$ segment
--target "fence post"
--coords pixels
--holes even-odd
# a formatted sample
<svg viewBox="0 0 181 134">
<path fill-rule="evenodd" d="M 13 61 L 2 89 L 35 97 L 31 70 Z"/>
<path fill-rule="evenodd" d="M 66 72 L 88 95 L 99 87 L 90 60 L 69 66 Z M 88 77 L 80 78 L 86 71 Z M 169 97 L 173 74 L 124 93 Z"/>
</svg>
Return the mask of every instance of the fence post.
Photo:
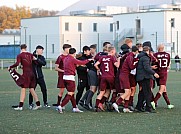
<svg viewBox="0 0 181 134">
<path fill-rule="evenodd" d="M 97 52 L 99 52 L 99 48 L 100 36 L 98 32 L 98 41 L 97 48 Z"/>
<path fill-rule="evenodd" d="M 31 52 L 31 35 L 29 35 L 29 52 Z"/>
<path fill-rule="evenodd" d="M 1 70 L 3 70 L 3 65 L 4 67 L 3 63 L 3 60 L 1 60 Z"/>
<path fill-rule="evenodd" d="M 178 43 L 179 45 L 178 37 L 179 39 L 178 34 L 179 34 L 177 30 L 177 56 L 178 54 L 178 49 L 179 51 L 178 45 L 179 47 Z"/>
<path fill-rule="evenodd" d="M 80 51 L 81 53 L 81 48 L 82 42 L 81 38 L 82 38 L 80 33 Z"/>
<path fill-rule="evenodd" d="M 51 71 L 53 67 L 52 60 L 50 60 L 50 69 Z"/>
<path fill-rule="evenodd" d="M 47 34 L 46 37 L 46 44 L 45 42 L 46 46 L 46 60 L 47 58 Z"/>
<path fill-rule="evenodd" d="M 14 48 L 13 46 L 14 52 L 14 60 L 16 58 L 15 55 L 15 35 L 14 37 Z"/>
<path fill-rule="evenodd" d="M 158 40 L 157 33 L 157 31 L 155 35 L 156 37 L 156 49 L 155 52 L 157 50 Z"/>
</svg>

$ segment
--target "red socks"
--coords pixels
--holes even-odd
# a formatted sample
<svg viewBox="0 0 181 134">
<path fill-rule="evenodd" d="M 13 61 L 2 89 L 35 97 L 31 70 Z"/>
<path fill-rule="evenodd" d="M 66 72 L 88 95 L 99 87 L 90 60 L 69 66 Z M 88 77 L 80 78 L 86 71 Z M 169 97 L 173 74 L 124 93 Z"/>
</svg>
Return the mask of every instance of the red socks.
<svg viewBox="0 0 181 134">
<path fill-rule="evenodd" d="M 36 104 L 38 106 L 40 106 L 40 101 L 37 101 Z"/>
<path fill-rule="evenodd" d="M 114 92 L 113 91 L 111 101 L 112 103 L 116 101 L 117 94 L 118 93 Z"/>
<path fill-rule="evenodd" d="M 135 96 L 130 96 L 129 101 L 129 105 L 132 106 L 133 106 L 133 97 Z"/>
<path fill-rule="evenodd" d="M 71 100 L 70 98 L 72 105 L 73 106 L 71 107 L 76 108 L 76 101 L 73 94 L 71 98 Z"/>
<path fill-rule="evenodd" d="M 156 94 L 154 101 L 156 105 L 158 100 L 161 96 L 161 94 L 159 92 Z"/>
<path fill-rule="evenodd" d="M 100 102 L 100 100 L 98 99 L 96 99 L 96 104 L 95 106 L 97 109 Z"/>
<path fill-rule="evenodd" d="M 123 100 L 120 96 L 116 102 L 118 106 L 119 105 L 122 103 Z"/>
<path fill-rule="evenodd" d="M 162 94 L 168 106 L 169 104 L 170 106 L 170 101 L 167 95 L 167 92 L 163 92 L 163 94 Z"/>
<path fill-rule="evenodd" d="M 58 95 L 57 105 L 59 106 L 60 104 L 60 102 L 61 100 L 63 98 Z"/>
<path fill-rule="evenodd" d="M 124 108 L 128 108 L 129 102 L 129 100 L 125 100 Z"/>
<path fill-rule="evenodd" d="M 101 103 L 103 104 L 107 99 L 105 96 L 103 96 L 100 102 Z"/>
<path fill-rule="evenodd" d="M 24 102 L 19 102 L 19 107 L 23 107 Z"/>
<path fill-rule="evenodd" d="M 61 106 L 62 107 L 66 105 L 68 103 L 72 96 L 67 94 L 66 95 L 62 101 Z"/>
</svg>

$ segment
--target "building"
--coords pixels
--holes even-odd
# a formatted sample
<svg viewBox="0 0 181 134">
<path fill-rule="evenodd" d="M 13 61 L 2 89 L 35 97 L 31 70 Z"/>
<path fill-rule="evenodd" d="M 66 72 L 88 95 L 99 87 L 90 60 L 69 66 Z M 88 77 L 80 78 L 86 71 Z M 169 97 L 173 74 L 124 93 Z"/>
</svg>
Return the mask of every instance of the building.
<svg viewBox="0 0 181 134">
<path fill-rule="evenodd" d="M 181 0 L 81 0 L 76 3 L 60 12 L 59 15 L 70 15 L 70 12 L 75 11 L 80 11 L 80 9 L 85 11 L 86 10 L 97 10 L 99 6 L 100 7 L 105 7 L 105 8 L 110 6 L 113 7 L 115 6 L 118 7 L 126 8 L 127 10 L 127 12 L 132 12 L 139 11 L 139 8 L 145 6 L 154 5 L 171 4 L 177 4 L 181 3 Z"/>
<path fill-rule="evenodd" d="M 77 49 L 77 52 L 80 52 L 83 46 L 87 45 L 89 46 L 92 44 L 97 44 L 98 46 L 98 50 L 102 49 L 102 43 L 106 41 L 114 42 L 113 41 L 112 35 L 113 31 L 113 25 L 112 23 L 113 19 L 112 17 L 100 16 L 56 16 L 54 17 L 46 17 L 38 18 L 22 19 L 21 22 L 21 43 L 26 43 L 30 52 L 34 51 L 37 45 L 41 44 L 45 49 L 44 51 L 44 55 L 48 58 L 55 58 L 62 52 L 62 48 L 63 44 L 68 43 L 70 44 Z"/>
<path fill-rule="evenodd" d="M 0 45 L 10 45 L 19 44 L 20 42 L 20 31 L 17 29 L 5 29 L 2 33 L 1 35 L 0 33 Z"/>
<path fill-rule="evenodd" d="M 114 36 L 115 42 L 116 40 L 120 46 L 126 37 L 132 38 L 134 41 L 134 43 L 147 41 L 151 41 L 153 45 L 154 50 L 156 50 L 158 44 L 161 43 L 165 43 L 166 45 L 166 51 L 169 52 L 172 56 L 172 58 L 177 54 L 181 55 L 181 50 L 180 52 L 181 46 L 181 11 L 179 10 L 170 10 L 166 9 L 168 10 L 152 11 L 140 12 L 130 13 L 126 13 L 122 14 L 114 15 L 113 19 L 115 24 L 116 24 L 116 28 L 114 31 Z"/>
</svg>

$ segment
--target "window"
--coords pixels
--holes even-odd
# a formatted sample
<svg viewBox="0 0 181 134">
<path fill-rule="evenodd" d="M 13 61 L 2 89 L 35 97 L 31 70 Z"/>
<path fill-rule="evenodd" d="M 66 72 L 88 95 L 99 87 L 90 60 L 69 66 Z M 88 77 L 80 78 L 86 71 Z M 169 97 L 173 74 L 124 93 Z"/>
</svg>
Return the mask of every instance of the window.
<svg viewBox="0 0 181 134">
<path fill-rule="evenodd" d="M 67 21 L 65 24 L 65 31 L 69 31 L 69 23 Z"/>
<path fill-rule="evenodd" d="M 81 32 L 82 30 L 82 23 L 78 23 L 78 31 Z"/>
<path fill-rule="evenodd" d="M 93 32 L 97 32 L 97 23 L 93 23 Z"/>
<path fill-rule="evenodd" d="M 141 33 L 141 20 L 140 19 L 136 19 L 136 31 L 137 35 L 140 35 Z"/>
<path fill-rule="evenodd" d="M 52 53 L 54 53 L 54 44 L 52 44 Z"/>
<path fill-rule="evenodd" d="M 120 26 L 119 25 L 119 21 L 116 22 L 117 28 L 118 31 Z"/>
<path fill-rule="evenodd" d="M 175 27 L 175 18 L 171 18 L 170 23 L 171 21 L 171 27 Z"/>
<path fill-rule="evenodd" d="M 110 23 L 110 32 L 113 32 L 113 23 Z"/>
</svg>

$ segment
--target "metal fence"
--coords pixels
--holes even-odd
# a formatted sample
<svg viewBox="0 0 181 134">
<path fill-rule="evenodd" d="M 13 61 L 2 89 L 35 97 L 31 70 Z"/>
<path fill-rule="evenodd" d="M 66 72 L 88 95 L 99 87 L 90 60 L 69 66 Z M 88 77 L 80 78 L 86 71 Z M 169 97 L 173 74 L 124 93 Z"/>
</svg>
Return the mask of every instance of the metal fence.
<svg viewBox="0 0 181 134">
<path fill-rule="evenodd" d="M 70 44 L 77 49 L 77 53 L 81 51 L 82 47 L 86 45 L 90 46 L 92 44 L 97 44 L 97 51 L 102 51 L 102 46 L 103 42 L 108 41 L 114 44 L 117 49 L 117 51 L 121 51 L 119 49 L 120 47 L 123 43 L 125 38 L 130 37 L 128 38 L 132 38 L 134 44 L 138 43 L 142 43 L 146 41 L 151 41 L 154 50 L 155 52 L 158 45 L 158 44 L 163 43 L 166 45 L 165 50 L 170 53 L 172 58 L 174 58 L 177 53 L 180 57 L 181 55 L 181 31 L 174 31 L 174 29 L 171 30 L 173 31 L 168 31 L 162 32 L 154 30 L 152 31 L 144 31 L 144 28 L 141 33 L 141 35 L 139 35 L 134 31 L 131 32 L 131 36 L 125 33 L 125 31 L 123 35 L 123 32 L 114 34 L 114 32 L 106 33 L 97 33 L 97 32 L 90 34 L 82 33 L 79 34 L 67 33 L 59 35 L 46 34 L 42 35 L 28 35 L 28 32 L 26 36 L 22 35 L 21 36 L 21 43 L 26 43 L 28 46 L 28 51 L 32 52 L 35 50 L 36 46 L 40 44 L 45 48 L 44 51 L 44 55 L 46 59 L 50 59 L 50 58 L 54 59 L 62 52 L 62 48 L 63 44 L 67 43 Z M 112 36 L 115 35 L 117 36 Z"/>
</svg>

